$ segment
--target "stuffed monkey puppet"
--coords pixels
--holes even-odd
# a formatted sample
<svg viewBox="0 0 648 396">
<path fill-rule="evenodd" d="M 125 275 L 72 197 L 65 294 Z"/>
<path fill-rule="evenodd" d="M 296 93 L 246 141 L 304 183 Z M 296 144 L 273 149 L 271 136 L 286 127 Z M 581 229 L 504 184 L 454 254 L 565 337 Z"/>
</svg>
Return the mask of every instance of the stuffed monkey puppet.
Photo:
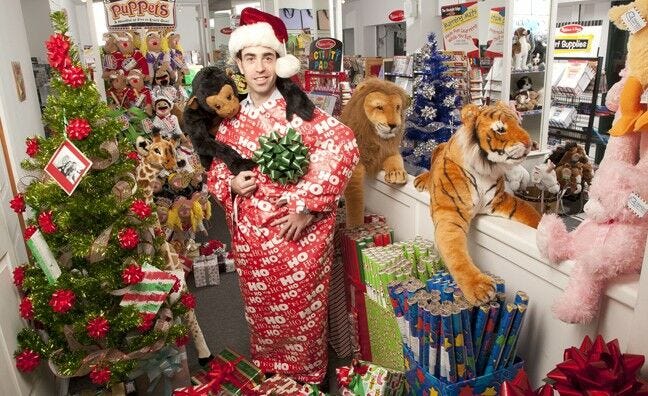
<svg viewBox="0 0 648 396">
<path fill-rule="evenodd" d="M 256 164 L 251 160 L 242 158 L 234 149 L 218 141 L 210 134 L 211 130 L 218 126 L 223 118 L 230 118 L 236 115 L 240 108 L 239 100 L 237 96 L 235 84 L 221 69 L 212 66 L 201 69 L 193 80 L 192 89 L 193 95 L 186 105 L 183 117 L 184 121 L 184 131 L 191 139 L 193 146 L 200 158 L 204 169 L 210 169 L 213 158 L 217 157 L 225 163 L 233 174 L 246 170 L 252 169 Z"/>
</svg>

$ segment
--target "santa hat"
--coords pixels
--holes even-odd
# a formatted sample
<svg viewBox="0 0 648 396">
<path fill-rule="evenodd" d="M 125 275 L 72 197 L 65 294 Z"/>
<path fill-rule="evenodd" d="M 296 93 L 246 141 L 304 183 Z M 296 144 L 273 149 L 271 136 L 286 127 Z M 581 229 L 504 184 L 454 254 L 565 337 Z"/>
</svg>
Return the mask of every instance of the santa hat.
<svg viewBox="0 0 648 396">
<path fill-rule="evenodd" d="M 284 78 L 288 78 L 298 73 L 301 65 L 299 60 L 294 56 L 287 53 L 285 45 L 288 39 L 287 29 L 281 19 L 275 16 L 261 11 L 254 8 L 249 7 L 242 10 L 240 18 L 240 26 L 234 30 L 231 34 L 229 42 L 229 50 L 232 57 L 235 57 L 238 52 L 246 47 L 257 46 L 262 46 L 270 48 L 276 51 L 279 57 L 277 60 L 275 70 L 277 76 Z"/>
</svg>

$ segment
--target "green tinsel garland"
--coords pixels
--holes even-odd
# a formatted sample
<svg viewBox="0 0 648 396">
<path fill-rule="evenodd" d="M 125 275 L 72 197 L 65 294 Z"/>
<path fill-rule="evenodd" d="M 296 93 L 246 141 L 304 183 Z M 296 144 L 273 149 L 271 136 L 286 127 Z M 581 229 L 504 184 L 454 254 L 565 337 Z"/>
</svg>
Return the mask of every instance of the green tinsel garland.
<svg viewBox="0 0 648 396">
<path fill-rule="evenodd" d="M 299 178 L 305 174 L 309 164 L 308 148 L 304 144 L 301 136 L 296 130 L 289 128 L 285 136 L 280 136 L 277 132 L 273 132 L 268 136 L 260 136 L 259 141 L 260 149 L 254 152 L 253 160 L 259 165 L 261 172 L 267 175 L 274 181 L 284 184 L 293 183 L 297 182 Z"/>
</svg>

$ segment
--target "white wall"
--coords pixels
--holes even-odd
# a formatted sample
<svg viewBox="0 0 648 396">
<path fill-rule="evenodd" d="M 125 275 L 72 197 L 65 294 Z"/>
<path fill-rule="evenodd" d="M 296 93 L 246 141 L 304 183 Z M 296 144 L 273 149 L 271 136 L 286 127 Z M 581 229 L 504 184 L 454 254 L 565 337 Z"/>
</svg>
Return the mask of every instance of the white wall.
<svg viewBox="0 0 648 396">
<path fill-rule="evenodd" d="M 177 23 L 176 30 L 181 36 L 181 45 L 185 51 L 200 51 L 199 23 L 197 19 L 199 15 L 196 5 L 187 5 L 177 4 Z"/>
<path fill-rule="evenodd" d="M 3 0 L 0 15 L 0 54 L 0 73 L 3 77 L 0 81 L 0 117 L 7 145 L 8 161 L 17 180 L 23 173 L 18 163 L 25 157 L 25 138 L 30 135 L 41 134 L 43 130 L 30 58 L 30 47 L 25 27 L 31 24 L 29 20 L 24 20 L 20 0 Z M 0 355 L 0 377 L 5 384 L 16 380 L 23 394 L 44 395 L 56 394 L 50 376 L 44 374 L 45 369 L 29 376 L 17 374 L 13 360 L 9 357 L 15 345 L 13 341 Z M 27 259 L 21 232 L 16 216 L 3 203 L 2 211 L 11 215 L 6 217 L 8 232 L 15 248 L 17 263 L 25 262 Z M 11 64 L 11 61 L 17 61 L 21 65 L 26 91 L 26 101 L 18 102 Z M 2 276 L 1 289 L 13 288 L 9 276 Z M 0 171 L 0 183 L 7 183 L 5 173 Z M 8 340 L 14 334 L 5 334 L 4 338 Z"/>
<path fill-rule="evenodd" d="M 37 57 L 40 63 L 47 63 L 47 57 L 44 42 L 53 32 L 49 17 L 50 11 L 49 4 L 41 0 L 21 0 L 22 14 L 28 17 L 29 28 L 27 31 L 27 35 L 30 53 L 32 57 Z"/>
<path fill-rule="evenodd" d="M 368 56 L 376 56 L 376 30 L 375 26 L 389 23 L 393 23 L 387 18 L 390 12 L 397 9 L 403 9 L 403 0 L 384 0 L 380 2 L 372 0 L 355 0 L 357 1 L 346 2 L 342 7 L 342 29 L 354 28 L 354 43 L 356 54 Z M 410 36 L 408 31 L 408 47 L 409 49 L 409 44 Z M 427 3 L 430 0 L 422 0 Z"/>
<path fill-rule="evenodd" d="M 221 28 L 230 27 L 230 15 L 225 13 L 212 13 L 212 19 L 214 19 L 214 26 L 211 33 L 214 38 L 213 45 L 213 49 L 218 49 L 222 45 L 227 46 L 229 41 L 230 35 L 226 35 L 220 32 Z"/>
</svg>

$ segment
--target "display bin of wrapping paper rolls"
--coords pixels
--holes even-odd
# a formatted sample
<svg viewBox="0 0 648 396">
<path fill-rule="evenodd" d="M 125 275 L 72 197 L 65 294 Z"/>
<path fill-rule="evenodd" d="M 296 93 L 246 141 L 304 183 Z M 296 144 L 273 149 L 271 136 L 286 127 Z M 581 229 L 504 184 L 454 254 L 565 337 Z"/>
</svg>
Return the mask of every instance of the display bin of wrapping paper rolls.
<svg viewBox="0 0 648 396">
<path fill-rule="evenodd" d="M 503 382 L 512 380 L 519 372 L 524 369 L 524 361 L 517 358 L 512 365 L 481 376 L 459 382 L 451 383 L 439 378 L 433 376 L 417 363 L 411 350 L 408 346 L 404 346 L 404 350 L 406 370 L 406 376 L 410 395 L 424 396 L 437 395 L 441 396 L 488 395 L 498 395 Z"/>
<path fill-rule="evenodd" d="M 389 245 L 393 240 L 393 230 L 384 223 L 376 222 L 362 225 L 354 228 L 341 230 L 341 238 L 340 236 L 342 255 L 346 275 L 355 282 L 359 284 L 365 284 L 365 269 L 362 260 L 362 250 L 368 247 Z"/>
</svg>

